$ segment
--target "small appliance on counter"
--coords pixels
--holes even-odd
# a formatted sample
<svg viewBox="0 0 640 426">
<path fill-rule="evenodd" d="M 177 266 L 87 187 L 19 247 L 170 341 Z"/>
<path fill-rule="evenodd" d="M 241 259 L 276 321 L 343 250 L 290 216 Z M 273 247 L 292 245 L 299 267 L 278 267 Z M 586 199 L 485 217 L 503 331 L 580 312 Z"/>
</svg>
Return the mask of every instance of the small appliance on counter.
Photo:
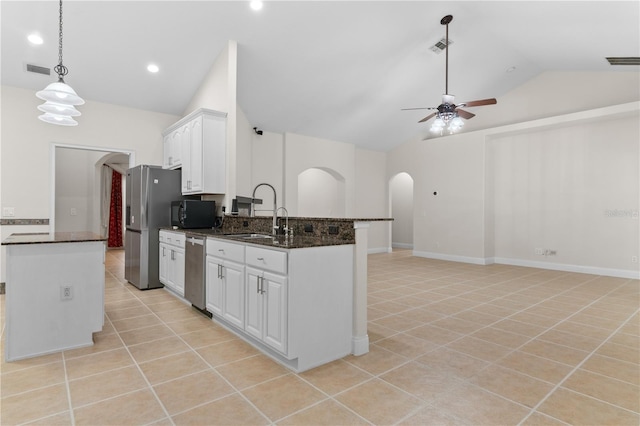
<svg viewBox="0 0 640 426">
<path fill-rule="evenodd" d="M 216 206 L 215 201 L 209 200 L 191 200 L 188 199 L 175 201 L 171 203 L 171 225 L 183 229 L 206 228 L 211 228 L 215 226 L 216 220 Z"/>
<path fill-rule="evenodd" d="M 249 197 L 238 196 L 232 200 L 232 205 L 231 214 L 239 216 L 251 216 L 251 211 L 252 199 L 253 198 Z"/>
</svg>

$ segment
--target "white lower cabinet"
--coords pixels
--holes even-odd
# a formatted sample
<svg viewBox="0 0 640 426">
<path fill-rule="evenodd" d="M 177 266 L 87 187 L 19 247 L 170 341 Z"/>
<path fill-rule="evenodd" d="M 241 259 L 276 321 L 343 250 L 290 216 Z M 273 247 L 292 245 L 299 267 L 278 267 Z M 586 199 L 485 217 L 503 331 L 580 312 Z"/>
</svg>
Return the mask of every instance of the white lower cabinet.
<svg viewBox="0 0 640 426">
<path fill-rule="evenodd" d="M 185 236 L 183 233 L 167 231 L 159 231 L 159 278 L 160 282 L 183 298 L 184 296 L 185 270 Z"/>
<path fill-rule="evenodd" d="M 211 256 L 207 256 L 206 279 L 206 307 L 209 312 L 221 316 L 235 326 L 240 328 L 244 328 L 244 294 L 245 290 L 244 279 L 244 265 Z"/>
<path fill-rule="evenodd" d="M 224 319 L 236 327 L 244 330 L 245 312 L 245 282 L 244 245 L 208 238 L 206 253 L 206 307 L 209 312 Z"/>
<path fill-rule="evenodd" d="M 287 249 L 270 248 L 210 237 L 207 240 L 206 296 L 206 309 L 213 314 L 214 319 L 279 362 L 297 372 L 303 371 L 343 357 L 351 353 L 352 342 L 353 284 L 353 245 L 345 245 Z"/>
<path fill-rule="evenodd" d="M 246 267 L 246 304 L 245 329 L 249 334 L 282 353 L 287 355 L 287 277 L 270 273 L 251 267 Z"/>
</svg>

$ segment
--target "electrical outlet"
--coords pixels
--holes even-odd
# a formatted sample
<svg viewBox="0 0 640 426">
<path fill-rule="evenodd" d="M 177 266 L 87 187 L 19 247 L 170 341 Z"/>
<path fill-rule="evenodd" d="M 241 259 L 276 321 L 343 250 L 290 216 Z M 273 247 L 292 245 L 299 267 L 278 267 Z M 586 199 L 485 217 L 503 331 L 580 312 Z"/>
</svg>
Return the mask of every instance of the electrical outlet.
<svg viewBox="0 0 640 426">
<path fill-rule="evenodd" d="M 15 211 L 13 207 L 3 207 L 2 212 L 2 216 L 5 217 L 14 217 L 15 215 Z"/>
<path fill-rule="evenodd" d="M 70 211 L 70 215 L 72 216 L 76 216 L 77 214 L 77 209 L 75 208 L 71 208 Z"/>
<path fill-rule="evenodd" d="M 638 263 L 638 257 L 636 256 L 632 256 L 631 258 L 631 262 L 634 263 Z"/>
<path fill-rule="evenodd" d="M 72 286 L 70 285 L 63 285 L 61 286 L 60 287 L 60 296 L 61 300 L 71 300 L 73 299 L 73 295 Z"/>
<path fill-rule="evenodd" d="M 557 255 L 557 251 L 556 250 L 552 250 L 548 249 L 546 250 L 545 251 L 545 255 L 548 256 L 553 256 Z"/>
<path fill-rule="evenodd" d="M 537 255 L 544 255 L 544 253 L 545 253 L 543 249 L 539 248 L 535 248 L 534 253 Z"/>
</svg>

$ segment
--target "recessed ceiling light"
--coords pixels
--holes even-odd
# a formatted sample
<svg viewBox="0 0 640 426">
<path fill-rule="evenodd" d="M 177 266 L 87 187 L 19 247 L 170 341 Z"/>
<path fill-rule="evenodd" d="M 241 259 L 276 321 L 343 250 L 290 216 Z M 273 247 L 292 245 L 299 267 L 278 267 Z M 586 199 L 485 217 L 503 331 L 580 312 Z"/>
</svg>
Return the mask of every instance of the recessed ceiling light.
<svg viewBox="0 0 640 426">
<path fill-rule="evenodd" d="M 250 7 L 254 10 L 256 11 L 261 10 L 263 6 L 263 2 L 260 0 L 252 0 L 250 3 Z"/>
<path fill-rule="evenodd" d="M 149 64 L 147 67 L 147 70 L 152 73 L 157 73 L 159 71 L 159 67 L 157 65 L 153 64 Z"/>
<path fill-rule="evenodd" d="M 29 42 L 35 45 L 39 45 L 43 44 L 43 40 L 42 38 L 39 34 L 35 33 L 32 33 L 34 34 L 30 34 L 27 38 Z"/>
</svg>

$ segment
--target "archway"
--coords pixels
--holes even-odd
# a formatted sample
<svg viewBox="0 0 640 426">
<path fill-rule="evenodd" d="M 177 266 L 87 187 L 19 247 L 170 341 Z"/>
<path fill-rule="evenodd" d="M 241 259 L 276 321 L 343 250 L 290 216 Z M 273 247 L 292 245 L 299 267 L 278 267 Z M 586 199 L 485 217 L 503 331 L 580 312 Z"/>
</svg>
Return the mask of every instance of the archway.
<svg viewBox="0 0 640 426">
<path fill-rule="evenodd" d="M 390 212 L 394 220 L 391 224 L 391 237 L 392 247 L 413 249 L 413 238 L 414 208 L 413 204 L 414 196 L 413 192 L 414 184 L 413 178 L 407 173 L 401 172 L 392 177 L 389 182 Z"/>
<path fill-rule="evenodd" d="M 346 212 L 346 198 L 345 181 L 344 177 L 332 169 L 326 168 L 311 168 L 304 171 L 298 175 L 298 202 L 297 215 L 303 217 L 344 217 Z"/>
</svg>

